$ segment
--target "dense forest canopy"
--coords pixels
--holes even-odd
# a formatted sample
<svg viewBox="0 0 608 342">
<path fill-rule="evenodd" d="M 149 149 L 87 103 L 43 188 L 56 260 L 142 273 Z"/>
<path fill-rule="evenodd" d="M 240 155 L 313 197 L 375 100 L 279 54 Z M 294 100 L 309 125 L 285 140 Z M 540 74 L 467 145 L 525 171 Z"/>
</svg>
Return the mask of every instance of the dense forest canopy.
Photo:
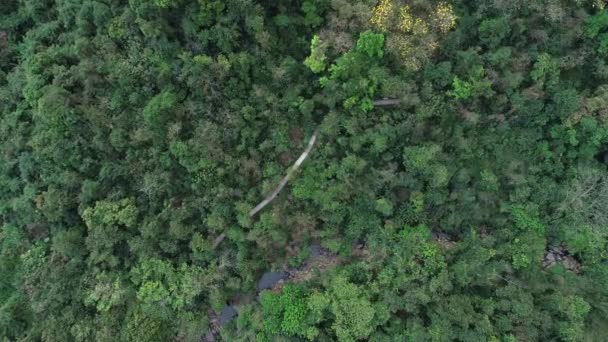
<svg viewBox="0 0 608 342">
<path fill-rule="evenodd" d="M 608 341 L 608 7 L 603 0 L 2 0 L 0 8 L 0 334 L 4 341 Z M 269 205 L 253 215 L 249 212 L 276 188 L 287 173 L 290 181 Z M 291 167 L 310 143 L 312 150 L 299 168 Z"/>
</svg>

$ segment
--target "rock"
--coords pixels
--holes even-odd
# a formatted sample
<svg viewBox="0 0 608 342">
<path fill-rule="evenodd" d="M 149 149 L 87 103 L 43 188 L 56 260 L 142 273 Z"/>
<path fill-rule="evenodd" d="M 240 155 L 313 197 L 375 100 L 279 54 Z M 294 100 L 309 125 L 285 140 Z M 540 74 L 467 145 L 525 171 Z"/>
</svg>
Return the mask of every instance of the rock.
<svg viewBox="0 0 608 342">
<path fill-rule="evenodd" d="M 238 313 L 233 306 L 226 305 L 222 311 L 219 316 L 219 326 L 223 326 L 231 321 L 236 317 Z"/>
<path fill-rule="evenodd" d="M 205 335 L 201 337 L 201 341 L 204 342 L 215 342 L 216 340 L 215 334 L 211 331 L 208 331 Z"/>
<path fill-rule="evenodd" d="M 316 244 L 314 244 L 310 246 L 310 258 L 315 258 L 321 256 L 323 253 L 323 249 L 320 245 Z"/>
<path fill-rule="evenodd" d="M 558 263 L 562 264 L 567 270 L 578 274 L 582 271 L 582 265 L 574 257 L 570 255 L 567 249 L 563 246 L 557 246 L 555 247 L 550 247 L 546 253 L 542 264 L 544 268 L 548 268 L 553 266 Z"/>
<path fill-rule="evenodd" d="M 576 274 L 580 274 L 582 271 L 582 266 L 574 257 L 570 256 L 565 256 L 563 262 L 564 267 L 568 270 L 575 273 Z"/>
<path fill-rule="evenodd" d="M 267 272 L 262 275 L 262 276 L 260 280 L 258 281 L 257 290 L 260 291 L 273 288 L 278 282 L 288 277 L 288 274 L 285 272 Z"/>
<path fill-rule="evenodd" d="M 445 233 L 437 231 L 434 231 L 432 234 L 433 238 L 439 243 L 439 245 L 445 249 L 449 249 L 454 247 L 455 245 L 456 247 L 456 243 L 452 238 L 452 237 Z"/>
</svg>

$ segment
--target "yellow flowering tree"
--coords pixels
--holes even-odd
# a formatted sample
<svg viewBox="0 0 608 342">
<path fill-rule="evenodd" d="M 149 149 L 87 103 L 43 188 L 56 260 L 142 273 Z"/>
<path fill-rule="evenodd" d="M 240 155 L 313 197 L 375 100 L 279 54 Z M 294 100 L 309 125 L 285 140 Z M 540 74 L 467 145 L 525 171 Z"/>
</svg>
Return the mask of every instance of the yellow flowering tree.
<svg viewBox="0 0 608 342">
<path fill-rule="evenodd" d="M 388 22 L 390 17 L 393 12 L 393 0 L 380 0 L 379 2 L 373 10 L 372 18 L 370 20 L 373 25 L 383 31 L 387 30 Z"/>
<path fill-rule="evenodd" d="M 405 67 L 411 70 L 418 70 L 429 59 L 439 46 L 438 40 L 455 27 L 457 18 L 452 5 L 446 2 L 441 2 L 435 5 L 429 5 L 424 7 L 411 5 L 406 1 L 392 0 L 380 0 L 374 8 L 370 22 L 373 27 L 387 34 L 387 45 L 389 52 L 396 53 Z"/>
</svg>

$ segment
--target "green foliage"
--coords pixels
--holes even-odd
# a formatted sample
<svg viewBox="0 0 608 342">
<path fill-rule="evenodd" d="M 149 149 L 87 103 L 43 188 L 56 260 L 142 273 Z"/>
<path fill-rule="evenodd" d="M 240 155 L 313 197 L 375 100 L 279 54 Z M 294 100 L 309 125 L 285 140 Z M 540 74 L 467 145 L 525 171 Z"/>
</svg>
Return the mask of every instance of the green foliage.
<svg viewBox="0 0 608 342">
<path fill-rule="evenodd" d="M 608 28 L 608 10 L 603 10 L 598 13 L 588 18 L 585 27 L 585 33 L 587 37 L 592 38 L 597 37 L 600 32 Z"/>
<path fill-rule="evenodd" d="M 300 336 L 312 341 L 317 336 L 318 330 L 309 323 L 316 321 L 312 317 L 312 315 L 319 315 L 319 311 L 323 309 L 317 306 L 321 304 L 316 296 L 309 297 L 313 299 L 312 311 L 307 303 L 309 296 L 301 286 L 295 285 L 288 285 L 283 287 L 280 296 L 269 291 L 262 292 L 260 299 L 264 317 L 264 330 L 267 335 L 276 335 L 281 334 L 289 336 Z"/>
<path fill-rule="evenodd" d="M 145 305 L 154 306 L 169 306 L 176 310 L 181 310 L 193 304 L 195 298 L 202 292 L 202 286 L 199 279 L 204 275 L 201 268 L 194 266 L 190 266 L 183 264 L 178 267 L 172 265 L 165 261 L 155 259 L 151 259 L 139 263 L 131 272 L 131 277 L 134 284 L 138 286 L 137 293 L 137 299 Z"/>
<path fill-rule="evenodd" d="M 475 66 L 472 70 L 471 74 L 467 80 L 462 80 L 457 76 L 454 77 L 452 84 L 452 90 L 448 91 L 448 95 L 460 100 L 465 100 L 482 96 L 489 97 L 494 94 L 491 88 L 491 82 L 486 77 L 486 70 L 481 66 Z"/>
<path fill-rule="evenodd" d="M 332 326 L 339 341 L 354 341 L 365 338 L 370 335 L 374 327 L 373 322 L 375 311 L 369 299 L 365 298 L 364 293 L 355 285 L 348 282 L 344 277 L 336 277 L 332 282 L 330 289 L 333 299 L 330 306 L 330 310 L 335 317 L 335 321 Z"/>
<path fill-rule="evenodd" d="M 600 41 L 598 49 L 598 52 L 602 55 L 608 55 L 608 33 L 603 33 L 605 34 L 600 35 L 599 39 Z"/>
<path fill-rule="evenodd" d="M 376 200 L 376 210 L 385 216 L 390 216 L 393 212 L 393 205 L 391 202 L 384 198 Z"/>
<path fill-rule="evenodd" d="M 132 199 L 124 199 L 117 201 L 101 201 L 96 203 L 95 207 L 85 209 L 82 214 L 82 218 L 88 230 L 88 234 L 85 241 L 89 251 L 89 261 L 92 263 L 105 263 L 115 266 L 119 264 L 119 256 L 115 254 L 115 248 L 117 244 L 123 242 L 131 236 L 137 219 L 138 211 Z"/>
<path fill-rule="evenodd" d="M 150 100 L 143 110 L 143 115 L 146 123 L 155 128 L 159 128 L 166 123 L 172 110 L 175 106 L 177 102 L 176 96 L 173 92 L 166 90 L 161 93 Z"/>
<path fill-rule="evenodd" d="M 171 7 L 176 6 L 177 1 L 175 0 L 154 0 L 153 2 L 155 6 L 156 6 L 160 8 L 167 8 Z"/>
<path fill-rule="evenodd" d="M 357 42 L 356 46 L 358 51 L 363 52 L 369 56 L 372 57 L 382 58 L 384 53 L 383 51 L 384 43 L 384 35 L 380 33 L 375 33 L 371 31 L 366 31 L 361 33 Z"/>
<path fill-rule="evenodd" d="M 322 76 L 319 80 L 320 85 L 327 94 L 327 102 L 330 107 L 335 106 L 335 102 L 339 99 L 344 109 L 354 114 L 371 112 L 374 108 L 373 99 L 385 75 L 384 69 L 379 65 L 383 56 L 384 36 L 369 30 L 361 33 L 355 47 L 337 58 L 329 68 L 329 76 Z"/>
<path fill-rule="evenodd" d="M 562 297 L 558 298 L 556 303 L 558 310 L 560 310 L 563 320 L 558 324 L 559 336 L 563 341 L 578 341 L 584 338 L 584 321 L 590 310 L 590 305 L 582 298 L 573 294 L 572 296 Z"/>
<path fill-rule="evenodd" d="M 108 273 L 102 273 L 97 275 L 95 280 L 96 284 L 89 294 L 84 300 L 85 304 L 94 305 L 99 312 L 109 312 L 113 307 L 125 304 L 127 293 L 124 285 L 120 279 L 116 278 L 113 279 Z"/>
<path fill-rule="evenodd" d="M 510 34 L 511 28 L 509 25 L 509 21 L 507 17 L 501 17 L 497 18 L 487 19 L 483 20 L 479 26 L 479 38 L 481 42 L 486 45 L 490 48 L 494 48 L 498 47 L 505 38 Z"/>
<path fill-rule="evenodd" d="M 326 61 L 325 48 L 318 35 L 314 35 L 311 41 L 311 51 L 310 55 L 304 60 L 304 64 L 314 73 L 319 73 L 325 70 L 326 66 Z"/>
<path fill-rule="evenodd" d="M 457 99 L 465 100 L 470 98 L 474 95 L 473 91 L 473 86 L 471 83 L 462 80 L 456 76 L 453 81 L 452 85 L 453 89 L 449 94 L 453 96 Z"/>
<path fill-rule="evenodd" d="M 281 305 L 281 297 L 274 294 L 268 291 L 263 291 L 260 296 L 260 302 L 262 307 L 264 318 L 264 330 L 269 334 L 278 334 L 281 332 L 281 328 L 284 309 Z"/>
<path fill-rule="evenodd" d="M 441 147 L 432 143 L 431 145 L 421 146 L 406 147 L 404 150 L 404 162 L 406 166 L 410 167 L 414 170 L 419 172 L 423 172 L 428 169 L 430 165 L 437 157 L 440 152 Z"/>
<path fill-rule="evenodd" d="M 545 227 L 540 220 L 536 217 L 529 214 L 523 206 L 512 206 L 511 212 L 512 218 L 517 228 L 523 231 L 528 231 L 536 233 L 542 236 L 545 232 Z"/>
<path fill-rule="evenodd" d="M 327 2 L 323 0 L 319 1 L 320 0 L 307 0 L 302 3 L 301 9 L 304 13 L 304 21 L 306 25 L 313 27 L 317 27 L 321 25 L 324 20 L 322 11 L 324 11 L 326 6 L 327 6 Z"/>
<path fill-rule="evenodd" d="M 205 337 L 229 341 L 521 341 L 604 341 L 608 333 L 608 176 L 608 13 L 602 1 L 368 1 L 138 0 L 122 1 L 25 0 L 0 2 L 0 298 L 0 341 L 198 341 Z M 313 132 L 319 132 L 309 155 L 276 198 L 257 215 L 249 216 L 250 209 L 271 193 L 308 144 Z M 257 276 L 270 269 L 288 270 L 290 277 L 271 291 L 256 292 Z M 219 328 L 218 314 L 228 305 L 236 307 L 239 316 Z"/>
<path fill-rule="evenodd" d="M 480 175 L 481 177 L 481 181 L 483 185 L 484 188 L 490 191 L 497 191 L 499 187 L 499 181 L 497 177 L 492 171 L 488 170 L 482 170 Z"/>
<path fill-rule="evenodd" d="M 140 310 L 135 309 L 128 314 L 128 319 L 123 338 L 127 341 L 152 341 L 157 342 L 165 341 L 169 334 L 169 332 L 167 328 L 168 322 L 156 318 L 146 314 Z"/>
<path fill-rule="evenodd" d="M 542 85 L 546 82 L 550 84 L 553 84 L 559 76 L 559 68 L 557 62 L 548 54 L 544 53 L 539 56 L 537 61 L 534 65 L 534 68 L 531 74 L 532 79 Z"/>
</svg>

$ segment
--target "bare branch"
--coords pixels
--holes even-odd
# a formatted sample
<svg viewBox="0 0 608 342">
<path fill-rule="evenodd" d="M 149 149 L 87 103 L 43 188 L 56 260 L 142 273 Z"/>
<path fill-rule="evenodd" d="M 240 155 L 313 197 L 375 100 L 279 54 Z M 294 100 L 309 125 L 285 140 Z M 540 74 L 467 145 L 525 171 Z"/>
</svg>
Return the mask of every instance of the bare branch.
<svg viewBox="0 0 608 342">
<path fill-rule="evenodd" d="M 215 238 L 213 242 L 212 249 L 218 248 L 217 247 L 225 238 L 225 233 L 223 233 L 219 235 L 219 236 Z"/>
<path fill-rule="evenodd" d="M 376 100 L 373 102 L 374 106 L 392 106 L 399 105 L 401 102 L 401 100 L 397 99 L 382 99 L 380 100 Z"/>
<path fill-rule="evenodd" d="M 301 165 L 308 156 L 312 149 L 316 141 L 318 133 L 318 128 L 314 133 L 309 141 L 307 148 L 290 168 L 279 184 L 274 191 L 270 193 L 267 197 L 248 213 L 252 217 L 260 211 L 267 205 L 275 198 L 276 198 L 288 182 L 290 178 Z"/>
</svg>

